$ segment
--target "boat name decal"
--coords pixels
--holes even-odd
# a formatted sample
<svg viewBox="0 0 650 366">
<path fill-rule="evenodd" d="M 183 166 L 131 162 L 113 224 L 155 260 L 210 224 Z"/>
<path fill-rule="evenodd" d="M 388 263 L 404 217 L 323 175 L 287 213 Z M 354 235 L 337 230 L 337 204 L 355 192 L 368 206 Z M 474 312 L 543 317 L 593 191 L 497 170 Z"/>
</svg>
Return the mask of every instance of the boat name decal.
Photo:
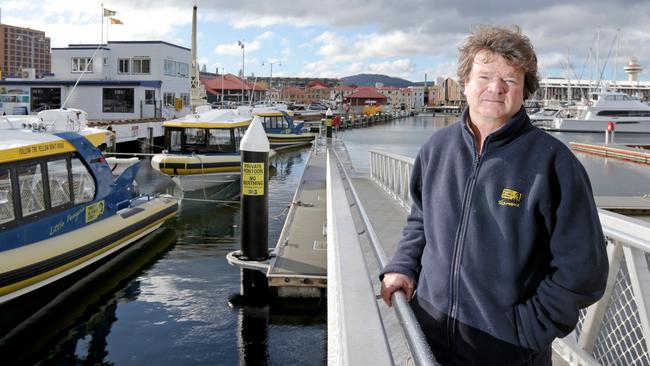
<svg viewBox="0 0 650 366">
<path fill-rule="evenodd" d="M 103 200 L 96 203 L 86 206 L 85 210 L 86 212 L 86 223 L 88 223 L 95 220 L 101 216 L 103 214 L 105 205 Z"/>
<path fill-rule="evenodd" d="M 247 163 L 245 161 L 242 165 L 242 195 L 259 196 L 264 195 L 264 163 Z"/>
<path fill-rule="evenodd" d="M 504 188 L 501 194 L 501 198 L 498 202 L 499 205 L 504 206 L 515 207 L 519 207 L 523 196 L 523 194 L 514 190 L 508 188 Z"/>
<path fill-rule="evenodd" d="M 67 215 L 65 221 L 62 219 L 57 222 L 52 226 L 50 228 L 49 232 L 49 236 L 53 236 L 60 232 L 65 226 L 67 224 L 76 221 L 79 217 L 85 210 L 84 206 L 74 212 Z"/>
</svg>

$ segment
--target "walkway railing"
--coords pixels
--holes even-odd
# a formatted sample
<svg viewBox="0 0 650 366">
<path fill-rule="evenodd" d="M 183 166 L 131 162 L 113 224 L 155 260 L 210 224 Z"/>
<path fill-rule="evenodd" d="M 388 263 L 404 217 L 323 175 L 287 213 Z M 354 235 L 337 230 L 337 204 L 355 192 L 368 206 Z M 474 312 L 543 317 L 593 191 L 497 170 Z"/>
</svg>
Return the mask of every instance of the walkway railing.
<svg viewBox="0 0 650 366">
<path fill-rule="evenodd" d="M 554 350 L 572 365 L 650 365 L 650 276 L 650 223 L 636 219 L 599 209 L 599 216 L 608 244 L 608 253 L 610 269 L 606 291 L 602 299 L 588 308 L 582 310 L 579 321 L 574 331 L 565 338 L 556 340 L 553 345 Z M 410 175 L 414 159 L 394 154 L 378 151 L 371 151 L 371 160 L 370 175 L 375 181 L 406 207 L 411 203 L 408 194 Z"/>
<path fill-rule="evenodd" d="M 354 365 L 358 364 L 371 365 L 384 362 L 392 364 L 394 360 L 383 352 L 389 350 L 388 337 L 380 319 L 380 314 L 366 267 L 357 232 L 355 228 L 350 207 L 356 206 L 366 229 L 370 243 L 381 267 L 387 263 L 384 252 L 345 170 L 340 165 L 340 160 L 334 151 L 336 159 L 328 158 L 328 188 L 327 192 L 328 214 L 328 318 L 328 360 L 336 360 L 336 364 Z M 393 302 L 396 313 L 403 330 L 414 364 L 418 366 L 433 366 L 437 365 L 434 359 L 412 311 L 403 293 L 398 292 L 393 295 Z M 349 190 L 356 205 L 349 203 L 345 193 Z M 378 351 L 377 347 L 387 347 Z"/>
</svg>

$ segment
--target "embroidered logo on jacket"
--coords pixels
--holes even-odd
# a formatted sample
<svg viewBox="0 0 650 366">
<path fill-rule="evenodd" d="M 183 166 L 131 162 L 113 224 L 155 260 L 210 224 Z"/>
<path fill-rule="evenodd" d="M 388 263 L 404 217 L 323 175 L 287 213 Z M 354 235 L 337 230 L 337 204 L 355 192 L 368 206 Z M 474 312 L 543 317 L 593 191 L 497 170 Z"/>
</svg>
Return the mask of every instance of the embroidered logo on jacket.
<svg viewBox="0 0 650 366">
<path fill-rule="evenodd" d="M 497 203 L 502 206 L 519 207 L 523 196 L 522 193 L 516 191 L 508 188 L 503 188 L 501 195 L 501 199 Z"/>
</svg>

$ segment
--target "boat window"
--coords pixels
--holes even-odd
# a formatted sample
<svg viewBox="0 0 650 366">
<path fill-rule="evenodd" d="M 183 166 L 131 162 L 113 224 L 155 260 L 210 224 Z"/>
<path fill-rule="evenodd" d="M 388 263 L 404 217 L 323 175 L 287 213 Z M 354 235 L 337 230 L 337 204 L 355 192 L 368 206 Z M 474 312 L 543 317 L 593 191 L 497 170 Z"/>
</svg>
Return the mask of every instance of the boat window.
<svg viewBox="0 0 650 366">
<path fill-rule="evenodd" d="M 15 215 L 11 182 L 11 176 L 9 170 L 1 170 L 0 173 L 0 224 L 6 223 L 15 220 Z"/>
<path fill-rule="evenodd" d="M 22 165 L 17 167 L 21 205 L 23 216 L 28 216 L 45 210 L 45 201 L 43 187 L 43 178 L 41 164 L 37 163 L 36 164 Z"/>
<path fill-rule="evenodd" d="M 47 162 L 47 166 L 49 185 L 51 207 L 56 207 L 71 203 L 71 195 L 68 172 L 67 161 L 66 158 Z"/>
<path fill-rule="evenodd" d="M 240 127 L 234 129 L 235 149 L 235 151 L 239 151 L 240 143 L 247 129 L 247 127 Z"/>
<path fill-rule="evenodd" d="M 188 145 L 206 145 L 206 136 L 205 129 L 199 128 L 185 128 L 185 143 Z"/>
<path fill-rule="evenodd" d="M 77 157 L 73 157 L 71 161 L 73 181 L 74 203 L 77 204 L 91 201 L 95 195 L 95 185 L 93 177 L 82 162 Z"/>
<path fill-rule="evenodd" d="M 232 129 L 208 129 L 209 136 L 208 145 L 209 151 L 226 152 L 232 152 L 236 151 L 235 148 L 234 135 L 232 135 Z"/>
<path fill-rule="evenodd" d="M 605 95 L 605 100 L 611 101 L 614 100 L 618 100 L 617 96 L 613 95 L 607 95 L 606 97 Z"/>
<path fill-rule="evenodd" d="M 177 129 L 173 129 L 175 130 L 170 130 L 169 135 L 169 140 L 168 140 L 170 144 L 168 149 L 171 151 L 181 151 L 182 149 L 182 131 Z"/>
</svg>

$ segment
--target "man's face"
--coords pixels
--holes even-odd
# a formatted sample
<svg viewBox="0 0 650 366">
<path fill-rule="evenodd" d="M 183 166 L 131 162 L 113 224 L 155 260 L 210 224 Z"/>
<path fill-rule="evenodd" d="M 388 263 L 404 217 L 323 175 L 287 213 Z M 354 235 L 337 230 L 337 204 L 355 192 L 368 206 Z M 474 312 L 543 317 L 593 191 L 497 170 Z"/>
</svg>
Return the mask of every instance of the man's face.
<svg viewBox="0 0 650 366">
<path fill-rule="evenodd" d="M 479 51 L 475 57 L 469 77 L 465 84 L 465 93 L 470 110 L 470 115 L 472 122 L 477 124 L 490 123 L 504 124 L 515 114 L 519 111 L 523 103 L 524 77 L 523 70 L 510 66 L 502 56 L 486 51 Z"/>
</svg>

